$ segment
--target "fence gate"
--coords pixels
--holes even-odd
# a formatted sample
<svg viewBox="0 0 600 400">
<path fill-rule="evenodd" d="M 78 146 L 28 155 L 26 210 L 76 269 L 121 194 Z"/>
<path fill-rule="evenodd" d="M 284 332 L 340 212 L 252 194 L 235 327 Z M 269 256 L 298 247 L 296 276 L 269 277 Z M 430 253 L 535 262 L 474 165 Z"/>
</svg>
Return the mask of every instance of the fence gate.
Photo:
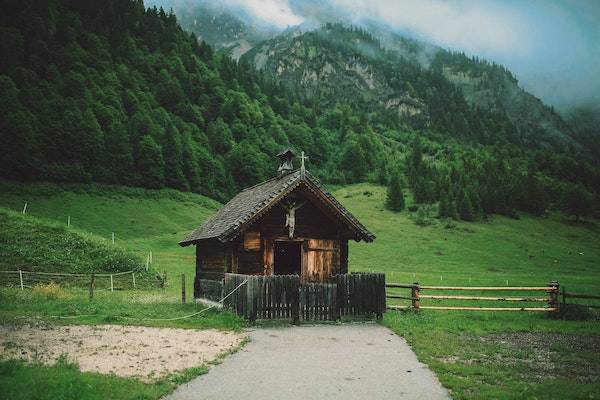
<svg viewBox="0 0 600 400">
<path fill-rule="evenodd" d="M 329 282 L 323 282 L 301 283 L 299 275 L 256 276 L 225 273 L 223 294 L 232 294 L 224 300 L 224 305 L 237 314 L 250 320 L 263 319 L 277 319 L 282 318 L 291 319 L 295 322 L 315 320 L 336 320 L 342 316 L 361 315 L 374 315 L 380 318 L 385 311 L 385 275 L 364 273 L 337 275 Z"/>
</svg>

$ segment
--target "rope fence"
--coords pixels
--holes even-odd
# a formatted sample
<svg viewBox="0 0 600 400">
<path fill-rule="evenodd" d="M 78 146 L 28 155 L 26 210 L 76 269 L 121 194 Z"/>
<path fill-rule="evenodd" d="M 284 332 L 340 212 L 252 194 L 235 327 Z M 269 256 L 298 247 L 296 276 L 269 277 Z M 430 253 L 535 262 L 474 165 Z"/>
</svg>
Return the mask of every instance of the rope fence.
<svg viewBox="0 0 600 400">
<path fill-rule="evenodd" d="M 141 274 L 133 270 L 113 273 L 89 274 L 78 274 L 37 272 L 20 270 L 14 271 L 0 271 L 0 286 L 15 287 L 23 289 L 28 288 L 32 288 L 37 285 L 55 283 L 66 286 L 83 287 L 89 287 L 93 281 L 94 286 L 94 290 L 105 290 L 109 291 L 135 289 L 140 285 Z M 136 280 L 136 273 L 138 279 Z"/>
<path fill-rule="evenodd" d="M 196 312 L 186 315 L 177 317 L 163 318 L 135 317 L 121 316 L 119 317 L 127 320 L 146 321 L 173 321 L 186 319 L 194 317 L 214 308 L 223 306 L 224 301 L 237 291 L 249 281 L 244 280 L 227 294 L 218 301 Z M 79 315 L 63 316 L 58 315 L 36 316 L 18 316 L 14 319 L 44 318 L 67 319 L 72 319 L 94 317 L 102 317 L 101 315 L 95 314 L 77 314 Z"/>
</svg>

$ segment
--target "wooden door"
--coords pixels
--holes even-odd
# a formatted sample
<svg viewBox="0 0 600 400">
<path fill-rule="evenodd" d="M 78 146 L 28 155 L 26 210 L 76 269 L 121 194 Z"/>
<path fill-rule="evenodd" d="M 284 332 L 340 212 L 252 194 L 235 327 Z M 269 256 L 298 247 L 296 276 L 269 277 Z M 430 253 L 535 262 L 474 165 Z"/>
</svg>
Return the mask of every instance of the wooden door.
<svg viewBox="0 0 600 400">
<path fill-rule="evenodd" d="M 336 240 L 310 239 L 305 242 L 306 255 L 305 260 L 305 267 L 302 271 L 302 275 L 303 281 L 323 281 L 332 276 L 333 272 L 338 270 L 339 264 L 339 242 Z"/>
</svg>

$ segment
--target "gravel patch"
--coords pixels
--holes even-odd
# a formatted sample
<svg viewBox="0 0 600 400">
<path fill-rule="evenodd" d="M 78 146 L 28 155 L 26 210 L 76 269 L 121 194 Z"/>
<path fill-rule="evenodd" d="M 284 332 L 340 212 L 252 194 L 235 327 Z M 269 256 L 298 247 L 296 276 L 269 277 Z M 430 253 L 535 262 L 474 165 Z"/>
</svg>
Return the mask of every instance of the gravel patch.
<svg viewBox="0 0 600 400">
<path fill-rule="evenodd" d="M 220 331 L 211 329 L 205 330 L 160 328 L 112 325 L 86 326 L 0 326 L 0 358 L 20 359 L 29 362 L 41 362 L 45 364 L 53 364 L 62 356 L 70 362 L 77 363 L 82 371 L 112 374 L 124 377 L 135 377 L 147 382 L 152 382 L 160 378 L 213 361 L 221 355 L 239 344 L 245 336 L 244 334 Z"/>
</svg>

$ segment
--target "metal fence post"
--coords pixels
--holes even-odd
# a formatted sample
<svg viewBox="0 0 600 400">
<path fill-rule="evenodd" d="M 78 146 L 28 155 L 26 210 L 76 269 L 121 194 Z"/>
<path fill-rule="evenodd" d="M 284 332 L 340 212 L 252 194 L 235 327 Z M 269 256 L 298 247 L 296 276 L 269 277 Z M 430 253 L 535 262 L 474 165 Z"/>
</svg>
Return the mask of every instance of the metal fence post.
<svg viewBox="0 0 600 400">
<path fill-rule="evenodd" d="M 136 273 L 132 272 L 132 278 L 133 286 L 134 290 L 136 287 L 135 274 Z"/>
<path fill-rule="evenodd" d="M 111 273 L 110 278 L 110 282 L 111 292 L 115 291 L 114 290 L 113 276 Z"/>
<path fill-rule="evenodd" d="M 24 285 L 23 280 L 22 270 L 19 270 L 20 286 L 22 291 L 24 289 Z"/>
</svg>

